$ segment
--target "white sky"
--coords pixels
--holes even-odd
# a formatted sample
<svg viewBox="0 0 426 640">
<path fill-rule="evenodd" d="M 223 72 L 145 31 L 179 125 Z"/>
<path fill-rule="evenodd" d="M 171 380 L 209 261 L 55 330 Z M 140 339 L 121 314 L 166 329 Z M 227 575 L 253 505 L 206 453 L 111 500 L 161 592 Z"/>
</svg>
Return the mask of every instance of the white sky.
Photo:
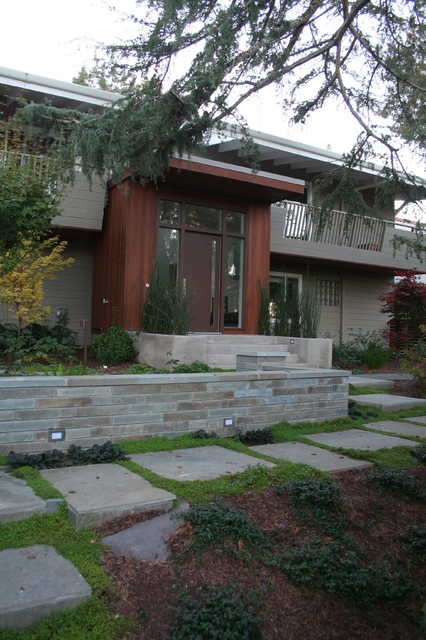
<svg viewBox="0 0 426 640">
<path fill-rule="evenodd" d="M 15 2 L 4 2 L 2 9 L 2 34 L 0 40 L 0 66 L 65 81 L 72 81 L 84 64 L 91 68 L 95 46 L 104 43 L 109 43 L 126 38 L 126 27 L 117 14 L 109 10 L 107 0 L 74 0 L 70 3 L 63 0 L 15 0 Z M 323 126 L 328 114 L 322 112 L 314 115 L 305 127 L 289 128 L 272 89 L 264 98 L 254 98 L 250 106 L 244 108 L 244 114 L 251 128 L 284 137 L 288 137 L 315 146 L 331 149 L 338 152 L 348 151 L 356 136 L 343 113 L 333 110 L 331 126 Z M 128 0 L 121 0 L 115 4 L 122 9 L 129 5 Z"/>
<path fill-rule="evenodd" d="M 91 68 L 96 45 L 126 40 L 131 27 L 120 20 L 120 14 L 109 9 L 109 0 L 16 0 L 12 2 L 3 1 L 1 14 L 2 20 L 2 32 L 0 40 L 0 66 L 65 81 L 72 81 L 83 65 Z M 322 148 L 329 148 L 337 152 L 349 151 L 356 138 L 356 131 L 353 120 L 337 105 L 327 107 L 313 114 L 305 126 L 290 127 L 287 120 L 283 115 L 273 89 L 269 89 L 261 96 L 254 97 L 242 110 L 250 128 L 288 138 Z M 122 11 L 135 5 L 132 0 L 110 0 Z M 424 169 L 417 167 L 412 170 L 421 175 Z"/>
</svg>

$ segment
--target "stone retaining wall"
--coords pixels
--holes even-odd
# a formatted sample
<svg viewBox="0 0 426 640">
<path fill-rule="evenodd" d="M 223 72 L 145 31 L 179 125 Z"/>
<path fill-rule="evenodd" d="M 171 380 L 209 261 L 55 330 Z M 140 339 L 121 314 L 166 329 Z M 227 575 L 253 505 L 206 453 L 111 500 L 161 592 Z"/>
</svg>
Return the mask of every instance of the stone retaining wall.
<svg viewBox="0 0 426 640">
<path fill-rule="evenodd" d="M 0 378 L 0 453 L 17 452 L 38 452 L 54 448 L 65 449 L 74 444 L 86 447 L 112 440 L 138 439 L 157 435 L 174 436 L 202 429 L 224 435 L 233 434 L 238 428 L 242 430 L 264 428 L 280 421 L 296 422 L 305 420 L 320 421 L 347 415 L 348 395 L 348 372 L 331 370 L 262 371 L 209 374 L 120 375 L 63 377 L 30 377 Z M 61 441 L 50 441 L 60 430 L 66 437 Z M 225 418 L 234 420 L 232 426 L 225 426 Z"/>
</svg>

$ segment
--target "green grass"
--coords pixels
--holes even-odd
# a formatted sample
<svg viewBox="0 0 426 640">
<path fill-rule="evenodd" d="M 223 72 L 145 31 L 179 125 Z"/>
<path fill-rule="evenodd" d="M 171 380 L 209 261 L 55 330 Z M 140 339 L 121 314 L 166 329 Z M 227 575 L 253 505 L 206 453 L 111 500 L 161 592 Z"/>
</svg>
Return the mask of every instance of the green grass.
<svg viewBox="0 0 426 640">
<path fill-rule="evenodd" d="M 13 472 L 12 475 L 25 481 L 33 490 L 36 495 L 45 500 L 57 498 L 63 498 L 62 494 L 43 477 L 40 474 L 36 469 L 27 466 L 25 467 L 21 467 Z"/>
</svg>

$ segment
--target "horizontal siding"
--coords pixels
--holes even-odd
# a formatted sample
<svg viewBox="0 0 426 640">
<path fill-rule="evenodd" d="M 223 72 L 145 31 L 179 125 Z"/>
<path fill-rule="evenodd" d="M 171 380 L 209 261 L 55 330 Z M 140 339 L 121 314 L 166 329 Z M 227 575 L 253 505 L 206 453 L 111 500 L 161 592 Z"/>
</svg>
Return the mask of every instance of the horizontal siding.
<svg viewBox="0 0 426 640">
<path fill-rule="evenodd" d="M 387 326 L 388 316 L 380 312 L 381 304 L 378 298 L 379 295 L 386 292 L 390 289 L 392 281 L 389 277 L 375 275 L 371 273 L 361 273 L 350 271 L 352 272 L 345 272 L 343 286 L 344 295 L 343 314 L 343 340 L 347 341 L 351 339 L 351 333 L 385 330 Z"/>
<path fill-rule="evenodd" d="M 56 317 L 56 309 L 61 308 L 68 309 L 70 314 L 70 328 L 79 333 L 79 343 L 83 344 L 83 332 L 79 322 L 84 319 L 88 321 L 88 335 L 90 339 L 91 315 L 92 289 L 93 259 L 93 249 L 91 239 L 85 238 L 76 240 L 70 240 L 64 257 L 74 257 L 74 262 L 70 267 L 59 272 L 56 280 L 46 282 L 44 304 L 52 307 L 48 321 L 54 324 Z"/>
<path fill-rule="evenodd" d="M 81 173 L 77 173 L 74 184 L 68 187 L 61 206 L 62 214 L 53 220 L 54 225 L 65 227 L 100 231 L 102 228 L 106 189 L 105 183 L 97 177 L 94 177 L 91 186 L 86 177 Z"/>
</svg>

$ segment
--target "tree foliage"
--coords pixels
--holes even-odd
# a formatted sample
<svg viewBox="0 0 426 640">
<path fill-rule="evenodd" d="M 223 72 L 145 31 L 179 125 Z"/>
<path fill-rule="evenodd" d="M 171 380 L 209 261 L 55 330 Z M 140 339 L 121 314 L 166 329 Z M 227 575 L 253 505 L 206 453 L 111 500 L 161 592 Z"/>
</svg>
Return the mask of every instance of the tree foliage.
<svg viewBox="0 0 426 640">
<path fill-rule="evenodd" d="M 10 120 L 0 126 L 0 254 L 8 255 L 9 263 L 12 258 L 13 248 L 20 243 L 20 238 L 39 237 L 46 233 L 54 217 L 60 214 L 60 200 L 63 188 L 58 184 L 59 162 L 48 150 L 32 141 L 30 142 L 24 137 L 18 120 Z M 3 259 L 3 267 L 8 266 Z"/>
<path fill-rule="evenodd" d="M 100 115 L 65 112 L 41 105 L 27 108 L 28 119 L 46 132 L 56 129 L 59 143 L 66 143 L 73 153 L 82 158 L 84 171 L 102 173 L 106 167 L 117 177 L 125 170 L 142 182 L 161 179 L 175 150 L 182 153 L 204 143 L 207 133 L 231 123 L 246 130 L 238 109 L 243 102 L 266 87 L 277 85 L 284 89 L 287 117 L 302 123 L 314 110 L 326 107 L 330 98 L 339 97 L 362 130 L 355 149 L 346 157 L 350 167 L 376 155 L 387 168 L 387 178 L 395 179 L 403 167 L 399 149 L 407 143 L 424 155 L 425 120 L 424 115 L 424 63 L 425 59 L 424 6 L 420 0 L 208 0 L 137 0 L 132 20 L 139 30 L 137 36 L 125 43 L 107 47 L 111 74 L 117 74 L 128 83 L 126 95 L 120 104 Z"/>
<path fill-rule="evenodd" d="M 405 272 L 397 272 L 396 275 L 399 276 L 393 284 L 391 289 L 388 293 L 380 295 L 379 299 L 382 303 L 381 313 L 390 314 L 400 326 L 404 326 L 410 323 L 416 328 L 424 322 L 426 317 L 426 285 L 422 282 L 418 280 L 416 270 L 412 270 Z"/>
<path fill-rule="evenodd" d="M 11 262 L 8 250 L 4 255 L 0 255 L 0 299 L 16 317 L 19 327 L 22 328 L 26 323 L 38 322 L 50 313 L 50 307 L 43 307 L 43 285 L 45 281 L 55 279 L 57 272 L 71 265 L 74 258 L 63 258 L 62 254 L 67 245 L 66 241 L 61 241 L 56 237 L 50 237 L 40 241 L 36 236 L 19 238 L 17 245 L 13 246 L 14 258 Z M 9 265 L 13 261 L 13 266 Z"/>
</svg>

